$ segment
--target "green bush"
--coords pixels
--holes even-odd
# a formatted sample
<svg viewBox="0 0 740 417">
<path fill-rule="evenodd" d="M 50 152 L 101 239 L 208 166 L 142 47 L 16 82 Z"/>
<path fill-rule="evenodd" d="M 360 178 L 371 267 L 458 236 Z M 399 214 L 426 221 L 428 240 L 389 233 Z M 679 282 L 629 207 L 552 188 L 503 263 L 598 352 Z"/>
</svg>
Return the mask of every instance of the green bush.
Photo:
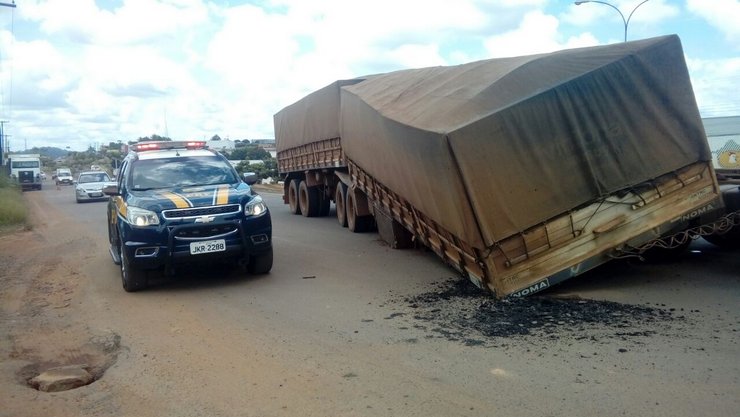
<svg viewBox="0 0 740 417">
<path fill-rule="evenodd" d="M 25 223 L 27 220 L 27 210 L 20 190 L 14 185 L 10 181 L 6 175 L 0 174 L 0 226 L 5 226 Z"/>
</svg>

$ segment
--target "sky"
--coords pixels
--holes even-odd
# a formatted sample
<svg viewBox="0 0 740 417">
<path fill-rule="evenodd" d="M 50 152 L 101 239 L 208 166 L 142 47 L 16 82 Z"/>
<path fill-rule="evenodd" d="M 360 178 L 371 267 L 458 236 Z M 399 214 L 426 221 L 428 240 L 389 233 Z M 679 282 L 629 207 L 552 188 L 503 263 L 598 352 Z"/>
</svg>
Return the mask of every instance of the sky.
<svg viewBox="0 0 740 417">
<path fill-rule="evenodd" d="M 11 152 L 47 145 L 77 151 L 119 141 L 126 142 L 155 134 L 178 140 L 203 140 L 215 135 L 231 140 L 273 138 L 273 114 L 311 92 L 337 80 L 410 68 L 460 64 L 477 60 L 549 52 L 562 49 L 622 42 L 625 26 L 618 10 L 629 19 L 628 40 L 634 40 L 676 33 L 681 38 L 699 109 L 703 117 L 740 116 L 740 0 L 610 0 L 611 6 L 592 2 L 576 5 L 571 1 L 547 0 L 305 0 L 220 1 L 194 0 L 15 0 L 15 8 L 0 6 L 0 116 Z"/>
</svg>

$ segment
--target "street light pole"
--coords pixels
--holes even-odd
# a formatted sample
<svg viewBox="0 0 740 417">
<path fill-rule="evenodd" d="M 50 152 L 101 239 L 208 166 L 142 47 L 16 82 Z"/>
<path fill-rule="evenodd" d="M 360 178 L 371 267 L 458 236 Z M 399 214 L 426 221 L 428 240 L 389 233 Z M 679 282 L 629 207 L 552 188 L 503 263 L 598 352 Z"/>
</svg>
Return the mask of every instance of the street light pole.
<svg viewBox="0 0 740 417">
<path fill-rule="evenodd" d="M 628 26 L 632 16 L 637 9 L 638 8 L 649 0 L 644 0 L 634 8 L 626 19 L 620 9 L 613 5 L 607 2 L 595 0 L 584 0 L 582 1 L 576 1 L 574 5 L 580 5 L 586 3 L 597 3 L 605 5 L 610 7 L 616 10 L 619 14 L 623 21 L 624 27 L 624 42 L 628 41 L 627 40 L 627 36 Z"/>
</svg>

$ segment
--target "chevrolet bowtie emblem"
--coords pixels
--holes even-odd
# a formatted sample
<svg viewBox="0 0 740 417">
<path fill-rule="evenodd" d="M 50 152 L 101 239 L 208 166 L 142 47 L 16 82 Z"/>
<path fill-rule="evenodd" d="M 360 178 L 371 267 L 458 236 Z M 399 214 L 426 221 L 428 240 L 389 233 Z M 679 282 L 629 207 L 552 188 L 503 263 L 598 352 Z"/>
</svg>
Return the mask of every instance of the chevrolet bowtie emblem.
<svg viewBox="0 0 740 417">
<path fill-rule="evenodd" d="M 211 216 L 202 216 L 195 219 L 195 223 L 209 223 L 215 220 L 215 217 Z"/>
</svg>

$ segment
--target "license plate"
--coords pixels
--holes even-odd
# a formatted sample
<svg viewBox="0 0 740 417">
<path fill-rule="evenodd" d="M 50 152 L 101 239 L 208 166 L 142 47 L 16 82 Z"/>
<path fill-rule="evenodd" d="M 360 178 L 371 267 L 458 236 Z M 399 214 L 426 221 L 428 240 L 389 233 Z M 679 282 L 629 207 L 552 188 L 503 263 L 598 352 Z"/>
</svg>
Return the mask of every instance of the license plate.
<svg viewBox="0 0 740 417">
<path fill-rule="evenodd" d="M 102 193 L 90 193 L 90 196 L 93 197 L 102 197 Z"/>
<path fill-rule="evenodd" d="M 190 253 L 193 255 L 225 251 L 226 247 L 225 240 L 223 239 L 218 239 L 216 240 L 202 241 L 190 243 Z"/>
</svg>

